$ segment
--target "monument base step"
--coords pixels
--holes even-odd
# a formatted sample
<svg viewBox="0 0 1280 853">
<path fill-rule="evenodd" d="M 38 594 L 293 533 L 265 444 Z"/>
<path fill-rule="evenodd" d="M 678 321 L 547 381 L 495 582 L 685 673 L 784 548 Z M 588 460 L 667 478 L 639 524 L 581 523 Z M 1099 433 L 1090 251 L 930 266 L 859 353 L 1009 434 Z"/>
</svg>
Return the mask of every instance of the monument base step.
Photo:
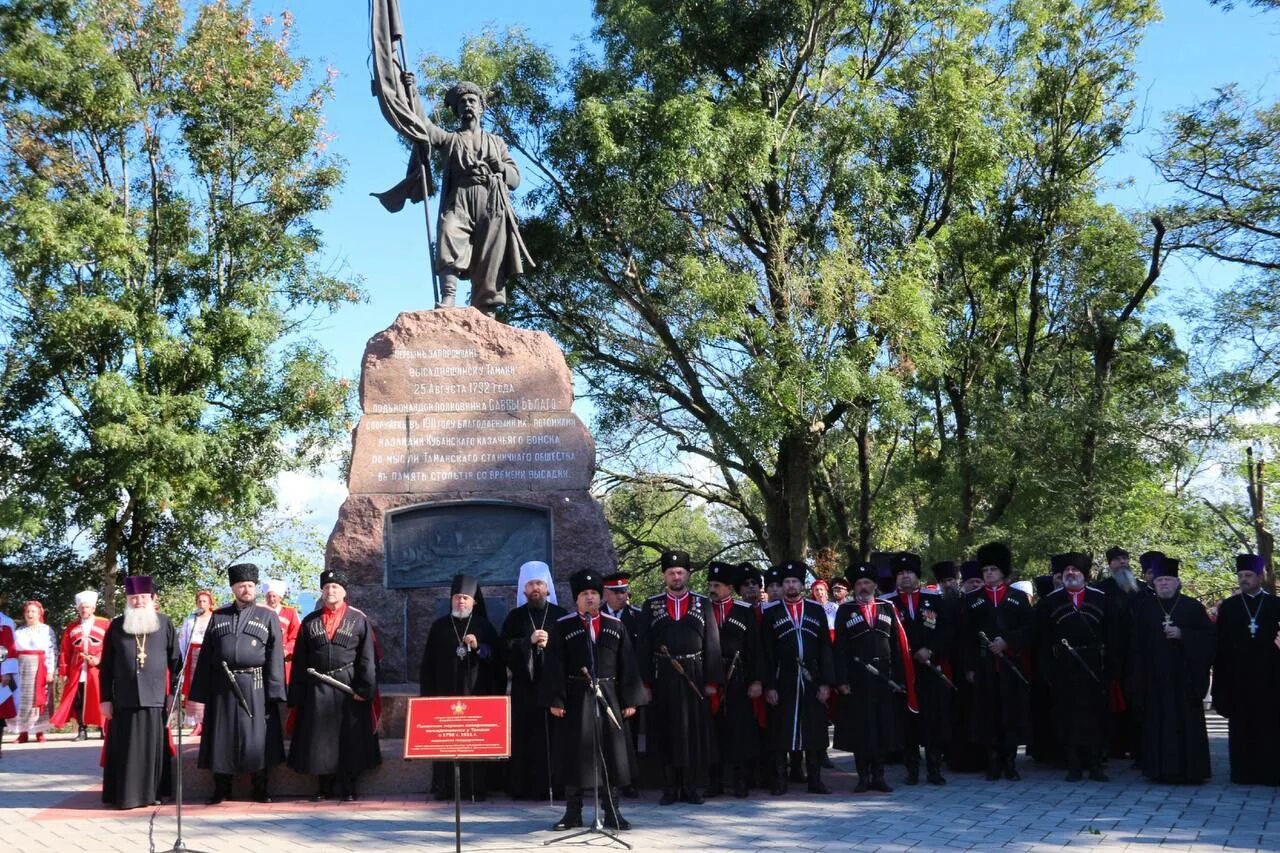
<svg viewBox="0 0 1280 853">
<path fill-rule="evenodd" d="M 430 786 L 432 761 L 403 760 L 403 739 L 380 741 L 383 762 L 380 766 L 364 772 L 358 777 L 357 790 L 360 795 L 425 795 Z M 203 800 L 213 793 L 213 775 L 210 771 L 197 768 L 199 742 L 184 740 L 182 768 L 184 799 L 188 801 Z M 287 797 L 309 796 L 317 790 L 316 776 L 300 774 L 282 764 L 270 770 L 268 781 L 269 792 L 274 796 Z M 233 779 L 233 799 L 248 799 L 250 794 L 250 780 L 248 774 Z"/>
</svg>

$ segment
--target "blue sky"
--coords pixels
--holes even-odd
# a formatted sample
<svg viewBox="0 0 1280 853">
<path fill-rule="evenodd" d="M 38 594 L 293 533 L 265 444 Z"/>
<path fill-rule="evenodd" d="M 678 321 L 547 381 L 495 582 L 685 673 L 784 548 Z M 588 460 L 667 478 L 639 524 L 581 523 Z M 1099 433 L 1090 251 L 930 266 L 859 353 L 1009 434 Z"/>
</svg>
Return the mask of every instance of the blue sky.
<svg viewBox="0 0 1280 853">
<path fill-rule="evenodd" d="M 369 88 L 367 3 L 360 0 L 307 0 L 292 10 L 295 18 L 294 44 L 298 53 L 311 59 L 318 75 L 329 65 L 337 70 L 334 101 L 326 108 L 332 150 L 346 160 L 346 182 L 329 210 L 315 218 L 326 238 L 328 263 L 364 279 L 369 301 L 346 308 L 322 324 L 315 335 L 332 354 L 341 373 L 356 379 L 366 339 L 389 325 L 400 311 L 430 308 L 432 301 L 421 206 L 390 216 L 367 193 L 388 188 L 403 176 L 405 154 L 379 113 Z M 1105 197 L 1125 209 L 1143 210 L 1167 197 L 1144 156 L 1156 143 L 1165 113 L 1211 96 L 1215 87 L 1234 81 L 1259 97 L 1273 99 L 1280 93 L 1280 14 L 1265 14 L 1243 7 L 1227 13 L 1203 0 L 1170 0 L 1164 4 L 1164 20 L 1151 27 L 1138 55 L 1136 95 L 1144 127 L 1131 138 L 1124 153 L 1108 162 L 1103 175 L 1111 185 Z M 412 61 L 429 52 L 455 57 L 465 36 L 489 27 L 523 27 L 532 39 L 566 59 L 592 32 L 591 3 L 586 0 L 475 0 L 469 3 L 402 0 L 406 48 Z M 281 499 L 288 508 L 310 511 L 309 521 L 324 533 L 331 528 L 346 489 L 334 473 L 323 479 L 290 476 L 280 482 Z M 1170 318 L 1176 299 L 1202 288 L 1229 286 L 1231 271 L 1205 263 L 1192 268 L 1176 260 L 1167 267 L 1155 307 Z M 278 14 L 285 7 L 255 0 L 253 7 L 262 14 Z"/>
</svg>

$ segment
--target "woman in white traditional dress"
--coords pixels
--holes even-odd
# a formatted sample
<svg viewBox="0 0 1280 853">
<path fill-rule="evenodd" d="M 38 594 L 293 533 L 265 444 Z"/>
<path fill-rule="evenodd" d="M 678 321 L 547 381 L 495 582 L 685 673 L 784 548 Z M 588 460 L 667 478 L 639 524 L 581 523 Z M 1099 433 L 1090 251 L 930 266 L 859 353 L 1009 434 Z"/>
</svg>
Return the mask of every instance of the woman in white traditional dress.
<svg viewBox="0 0 1280 853">
<path fill-rule="evenodd" d="M 192 675 L 194 673 L 206 629 L 210 622 L 215 605 L 212 593 L 208 590 L 200 590 L 196 596 L 196 610 L 185 619 L 179 634 L 179 649 L 185 661 L 182 693 L 185 700 L 185 724 L 192 728 L 192 736 L 201 736 L 204 712 L 204 703 L 190 701 L 189 694 Z"/>
<path fill-rule="evenodd" d="M 32 600 L 23 605 L 24 625 L 14 632 L 18 659 L 18 675 L 19 691 L 18 714 L 15 722 L 18 733 L 17 743 L 27 743 L 33 733 L 37 742 L 43 742 L 49 725 L 49 705 L 51 676 L 56 673 L 57 655 L 57 640 L 52 629 L 44 621 L 44 608 L 40 602 Z"/>
</svg>

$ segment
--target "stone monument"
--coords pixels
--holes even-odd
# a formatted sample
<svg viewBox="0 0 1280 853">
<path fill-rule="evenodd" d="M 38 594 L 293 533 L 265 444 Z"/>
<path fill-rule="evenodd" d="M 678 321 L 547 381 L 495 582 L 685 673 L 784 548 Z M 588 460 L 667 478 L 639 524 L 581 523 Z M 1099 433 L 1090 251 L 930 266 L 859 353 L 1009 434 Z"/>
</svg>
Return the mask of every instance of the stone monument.
<svg viewBox="0 0 1280 853">
<path fill-rule="evenodd" d="M 617 559 L 602 510 L 589 491 L 595 460 L 594 440 L 572 409 L 572 380 L 562 352 L 547 334 L 510 327 L 469 308 L 401 313 L 392 326 L 369 339 L 363 358 L 359 395 L 363 415 L 355 429 L 348 481 L 349 493 L 326 547 L 326 568 L 343 572 L 351 579 L 350 600 L 373 618 L 383 658 L 381 681 L 392 684 L 416 681 L 427 630 L 432 620 L 446 612 L 450 579 L 457 571 L 477 575 L 495 628 L 512 604 L 519 565 L 537 558 L 550 564 L 563 602 L 567 595 L 566 577 L 581 568 L 612 571 Z"/>
</svg>

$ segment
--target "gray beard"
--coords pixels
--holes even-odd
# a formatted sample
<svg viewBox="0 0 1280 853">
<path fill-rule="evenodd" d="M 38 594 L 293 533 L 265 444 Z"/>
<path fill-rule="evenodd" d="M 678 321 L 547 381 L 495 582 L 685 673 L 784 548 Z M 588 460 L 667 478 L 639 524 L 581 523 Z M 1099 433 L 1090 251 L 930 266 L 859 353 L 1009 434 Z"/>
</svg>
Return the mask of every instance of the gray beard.
<svg viewBox="0 0 1280 853">
<path fill-rule="evenodd" d="M 1125 592 L 1130 593 L 1138 591 L 1138 584 L 1134 573 L 1129 569 L 1118 569 L 1113 572 L 1113 577 L 1120 589 Z"/>
<path fill-rule="evenodd" d="M 126 633 L 138 635 L 155 634 L 160 628 L 159 615 L 151 605 L 139 608 L 127 607 L 123 615 L 123 627 Z"/>
<path fill-rule="evenodd" d="M 451 610 L 451 617 L 458 619 L 466 619 L 470 617 L 473 611 L 473 608 L 469 608 L 465 610 L 461 610 L 457 609 Z"/>
</svg>

